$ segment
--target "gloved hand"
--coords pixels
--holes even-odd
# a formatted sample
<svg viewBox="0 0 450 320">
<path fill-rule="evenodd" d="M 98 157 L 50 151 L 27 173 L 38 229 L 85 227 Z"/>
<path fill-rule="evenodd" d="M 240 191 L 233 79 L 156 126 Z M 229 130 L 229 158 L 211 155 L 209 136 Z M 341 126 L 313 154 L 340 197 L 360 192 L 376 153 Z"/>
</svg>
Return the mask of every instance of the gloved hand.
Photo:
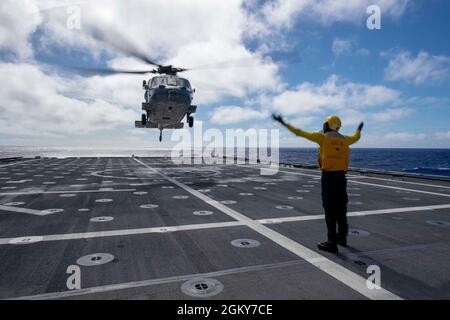
<svg viewBox="0 0 450 320">
<path fill-rule="evenodd" d="M 361 122 L 358 127 L 358 130 L 361 131 L 364 125 L 364 122 Z"/>
<path fill-rule="evenodd" d="M 278 122 L 282 124 L 282 125 L 286 125 L 286 124 L 281 115 L 277 115 L 274 113 L 273 112 L 272 117 L 273 119 Z"/>
</svg>

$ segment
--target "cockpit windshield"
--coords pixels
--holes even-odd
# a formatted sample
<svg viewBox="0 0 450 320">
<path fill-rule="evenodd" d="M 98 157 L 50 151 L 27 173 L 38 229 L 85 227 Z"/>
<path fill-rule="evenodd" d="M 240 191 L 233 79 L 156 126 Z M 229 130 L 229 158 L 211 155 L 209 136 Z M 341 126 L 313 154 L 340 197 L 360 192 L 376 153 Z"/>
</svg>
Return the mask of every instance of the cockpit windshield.
<svg viewBox="0 0 450 320">
<path fill-rule="evenodd" d="M 168 86 L 175 86 L 184 87 L 189 90 L 192 89 L 188 80 L 182 78 L 172 77 L 154 77 L 151 82 L 151 87 L 157 87 L 161 85 Z"/>
</svg>

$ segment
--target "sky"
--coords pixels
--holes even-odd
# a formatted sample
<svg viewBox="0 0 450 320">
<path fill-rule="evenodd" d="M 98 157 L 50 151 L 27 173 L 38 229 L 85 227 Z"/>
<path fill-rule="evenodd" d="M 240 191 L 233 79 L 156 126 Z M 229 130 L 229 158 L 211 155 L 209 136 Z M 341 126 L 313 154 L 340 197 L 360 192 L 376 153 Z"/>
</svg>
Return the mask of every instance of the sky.
<svg viewBox="0 0 450 320">
<path fill-rule="evenodd" d="M 273 112 L 282 114 L 289 123 L 308 131 L 320 131 L 327 115 L 338 115 L 343 122 L 343 134 L 352 134 L 362 120 L 365 124 L 361 141 L 354 147 L 399 147 L 450 148 L 450 42 L 447 37 L 450 26 L 450 2 L 445 0 L 348 0 L 344 1 L 322 0 L 231 0 L 223 1 L 201 0 L 99 0 L 87 1 L 1 0 L 0 5 L 0 146 L 110 147 L 170 147 L 174 145 L 172 130 L 164 131 L 163 143 L 158 142 L 158 130 L 134 128 L 134 121 L 140 119 L 143 96 L 142 81 L 152 76 L 123 75 L 103 76 L 71 72 L 57 65 L 138 69 L 149 68 L 141 62 L 120 52 L 92 35 L 94 29 L 108 39 L 117 39 L 119 35 L 157 61 L 181 67 L 190 67 L 231 60 L 228 68 L 190 71 L 183 74 L 196 90 L 193 103 L 198 106 L 194 125 L 204 130 L 218 129 L 225 133 L 226 129 L 280 129 L 280 147 L 314 147 L 312 143 L 297 137 L 271 120 L 270 116 Z M 374 17 L 368 8 L 375 4 L 380 11 L 380 28 L 368 28 Z"/>
</svg>

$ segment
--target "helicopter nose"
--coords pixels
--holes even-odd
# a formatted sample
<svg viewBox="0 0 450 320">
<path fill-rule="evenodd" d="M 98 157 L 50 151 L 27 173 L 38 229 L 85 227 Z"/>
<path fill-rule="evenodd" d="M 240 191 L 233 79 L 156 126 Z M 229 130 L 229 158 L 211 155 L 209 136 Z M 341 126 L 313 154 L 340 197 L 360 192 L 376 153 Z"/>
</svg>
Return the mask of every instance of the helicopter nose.
<svg viewBox="0 0 450 320">
<path fill-rule="evenodd" d="M 171 101 L 177 101 L 178 99 L 178 92 L 175 90 L 172 90 L 168 91 L 168 100 Z"/>
</svg>

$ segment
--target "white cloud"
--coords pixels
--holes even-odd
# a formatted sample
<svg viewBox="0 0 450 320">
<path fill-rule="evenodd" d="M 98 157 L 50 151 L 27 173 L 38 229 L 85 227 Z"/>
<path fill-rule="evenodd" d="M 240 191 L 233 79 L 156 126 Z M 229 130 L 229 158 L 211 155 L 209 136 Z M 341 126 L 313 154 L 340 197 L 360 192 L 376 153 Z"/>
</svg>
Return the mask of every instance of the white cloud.
<svg viewBox="0 0 450 320">
<path fill-rule="evenodd" d="M 67 11 L 56 9 L 46 11 L 46 21 L 43 26 L 44 32 L 43 43 L 58 43 L 67 48 L 86 48 L 96 56 L 106 47 L 111 54 L 117 54 L 119 50 L 114 50 L 89 36 L 92 30 L 100 31 L 103 37 L 119 42 L 123 39 L 116 39 L 119 33 L 124 36 L 126 41 L 136 46 L 148 56 L 163 64 L 171 64 L 182 67 L 194 67 L 229 60 L 235 61 L 241 68 L 222 68 L 207 70 L 196 70 L 183 74 L 191 79 L 198 92 L 195 96 L 195 103 L 201 104 L 216 102 L 227 96 L 243 98 L 247 95 L 262 91 L 277 91 L 283 86 L 282 81 L 278 74 L 278 66 L 264 59 L 260 54 L 248 51 L 243 41 L 244 35 L 248 34 L 249 16 L 242 8 L 242 0 L 230 0 L 218 2 L 199 0 L 186 1 L 180 0 L 169 1 L 162 0 L 146 1 L 142 0 L 124 1 L 99 0 L 87 2 L 81 6 L 82 12 L 82 30 L 71 30 L 66 27 Z M 129 59 L 122 59 L 113 63 L 115 67 L 128 68 L 137 64 Z"/>
<path fill-rule="evenodd" d="M 411 114 L 415 110 L 413 110 L 409 108 L 398 108 L 396 109 L 388 109 L 381 112 L 374 113 L 370 115 L 370 118 L 376 121 L 381 122 L 386 122 L 393 121 L 404 118 Z"/>
<path fill-rule="evenodd" d="M 72 88 L 86 87 L 82 79 L 68 80 L 55 75 L 49 75 L 42 72 L 36 65 L 22 64 L 0 63 L 0 95 L 2 99 L 0 103 L 0 133 L 17 136 L 39 137 L 43 135 L 50 136 L 60 136 L 68 134 L 81 135 L 97 131 L 110 129 L 120 126 L 131 126 L 136 118 L 136 112 L 124 108 L 119 105 L 107 102 L 101 99 L 81 100 L 69 97 L 73 94 Z"/>
<path fill-rule="evenodd" d="M 262 119 L 268 117 L 268 112 L 260 111 L 249 108 L 245 108 L 237 106 L 223 106 L 215 109 L 212 113 L 210 118 L 210 122 L 221 125 L 228 124 L 232 124 L 244 122 L 251 120 L 257 120 Z"/>
<path fill-rule="evenodd" d="M 431 55 L 423 50 L 415 57 L 408 51 L 402 51 L 395 54 L 393 54 L 385 71 L 385 76 L 387 80 L 394 81 L 405 81 L 417 84 L 440 82 L 448 78 L 450 74 L 450 56 L 443 56 Z"/>
<path fill-rule="evenodd" d="M 424 133 L 420 133 L 400 132 L 390 132 L 392 133 L 387 133 L 384 137 L 384 139 L 393 141 L 398 142 L 413 142 L 419 140 L 423 140 L 428 136 Z"/>
<path fill-rule="evenodd" d="M 325 0 L 274 0 L 266 3 L 263 9 L 263 15 L 269 25 L 281 28 L 291 28 L 297 21 L 305 18 L 327 25 L 338 22 L 343 22 L 360 23 L 363 17 L 368 17 L 366 10 L 368 6 L 376 4 L 380 6 L 383 16 L 388 16 L 397 18 L 403 14 L 409 1 L 410 0 L 349 0 L 345 1 Z"/>
<path fill-rule="evenodd" d="M 355 42 L 349 39 L 337 38 L 335 38 L 332 45 L 332 52 L 333 52 L 335 56 L 349 56 L 358 55 L 365 56 L 370 54 L 369 50 L 365 48 L 359 48 Z"/>
<path fill-rule="evenodd" d="M 32 0 L 2 0 L 0 3 L 0 49 L 16 55 L 20 58 L 28 58 L 32 56 L 33 52 L 29 40 L 31 35 L 42 21 L 42 17 L 38 10 L 36 3 Z"/>
<path fill-rule="evenodd" d="M 309 117 L 307 116 L 303 117 L 299 117 L 288 122 L 295 126 L 303 127 L 311 124 L 315 119 L 316 121 L 316 117 Z"/>
<path fill-rule="evenodd" d="M 441 140 L 450 140 L 450 131 L 446 131 L 448 132 L 436 132 L 434 135 L 435 138 Z"/>
<path fill-rule="evenodd" d="M 400 102 L 400 92 L 384 86 L 340 81 L 336 75 L 332 75 L 321 85 L 316 85 L 307 82 L 300 85 L 294 90 L 288 90 L 274 97 L 272 103 L 274 109 L 286 115 L 320 114 L 326 111 L 333 111 L 338 112 L 347 109 L 363 109 L 376 106 L 382 106 L 386 104 L 394 104 Z"/>
</svg>

